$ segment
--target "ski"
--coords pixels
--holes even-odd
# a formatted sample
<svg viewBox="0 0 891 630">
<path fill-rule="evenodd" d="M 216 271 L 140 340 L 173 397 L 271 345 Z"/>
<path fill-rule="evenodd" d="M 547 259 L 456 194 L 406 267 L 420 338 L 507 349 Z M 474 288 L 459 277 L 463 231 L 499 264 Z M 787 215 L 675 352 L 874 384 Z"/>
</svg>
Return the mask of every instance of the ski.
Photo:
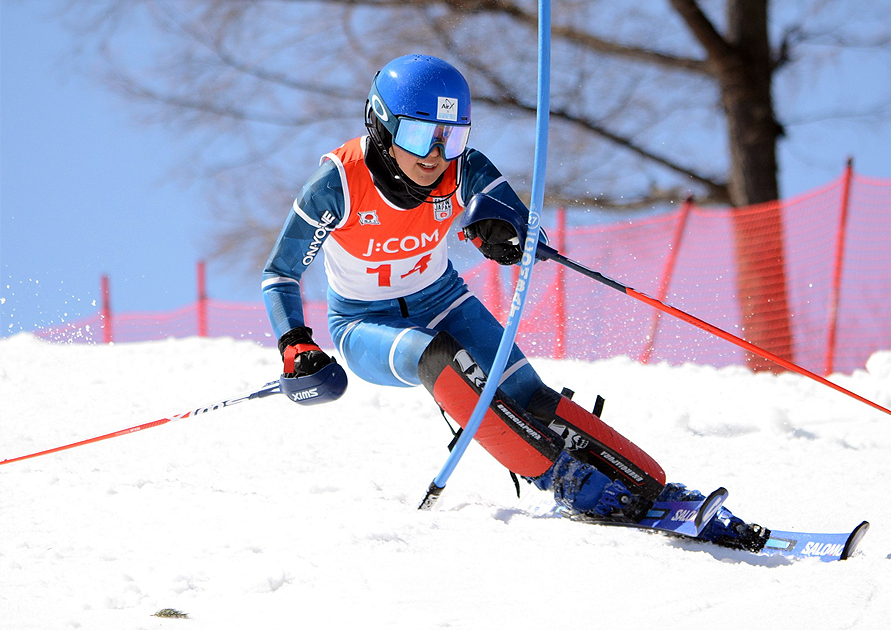
<svg viewBox="0 0 891 630">
<path fill-rule="evenodd" d="M 863 521 L 848 533 L 819 533 L 772 530 L 769 537 L 759 555 L 780 555 L 788 557 L 803 558 L 816 557 L 823 561 L 845 560 L 855 552 L 860 542 L 867 532 L 870 526 L 867 521 Z"/>
<path fill-rule="evenodd" d="M 659 531 L 672 534 L 696 537 L 720 509 L 729 494 L 725 488 L 718 488 L 706 497 L 698 500 L 666 501 L 655 501 L 643 519 L 638 522 L 627 522 L 607 520 L 584 514 L 572 514 L 569 509 L 558 505 L 550 498 L 538 504 L 527 505 L 525 509 L 536 516 L 543 517 L 554 516 L 565 517 L 575 521 L 608 526 L 620 526 Z"/>
<path fill-rule="evenodd" d="M 572 513 L 568 508 L 558 505 L 548 495 L 527 496 L 519 506 L 534 517 L 563 517 L 574 521 L 605 526 L 622 526 L 661 533 L 704 544 L 728 548 L 760 556 L 782 556 L 790 558 L 816 558 L 828 562 L 848 559 L 857 549 L 859 544 L 869 529 L 869 522 L 863 521 L 850 532 L 828 533 L 769 530 L 769 536 L 760 550 L 752 551 L 701 539 L 696 537 L 715 515 L 728 496 L 728 492 L 720 487 L 703 500 L 664 502 L 655 502 L 645 518 L 638 523 L 603 520 L 593 516 Z"/>
</svg>

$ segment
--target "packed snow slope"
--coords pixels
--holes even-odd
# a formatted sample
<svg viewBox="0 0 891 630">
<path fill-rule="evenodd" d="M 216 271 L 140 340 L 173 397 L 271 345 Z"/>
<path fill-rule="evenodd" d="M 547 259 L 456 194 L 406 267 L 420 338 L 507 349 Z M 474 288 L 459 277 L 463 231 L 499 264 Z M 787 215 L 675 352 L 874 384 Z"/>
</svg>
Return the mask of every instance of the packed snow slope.
<svg viewBox="0 0 891 630">
<path fill-rule="evenodd" d="M 509 475 L 475 444 L 467 451 L 434 511 L 418 512 L 417 505 L 446 458 L 450 432 L 424 388 L 384 389 L 352 377 L 345 397 L 327 405 L 305 408 L 277 395 L 42 457 L 0 466 L 0 625 L 11 630 L 187 628 L 197 630 L 504 628 L 772 628 L 795 629 L 887 628 L 891 612 L 891 417 L 798 375 L 753 374 L 741 368 L 645 366 L 620 358 L 593 363 L 532 360 L 548 384 L 576 390 L 576 400 L 590 408 L 599 392 L 606 397 L 605 420 L 657 457 L 671 479 L 708 491 L 721 484 L 731 490 L 727 506 L 746 519 L 779 529 L 847 531 L 865 518 L 873 523 L 857 554 L 845 563 L 768 559 L 636 531 L 532 517 L 519 506 Z M 52 345 L 23 334 L 0 340 L 0 461 L 161 419 L 256 389 L 276 379 L 281 365 L 275 350 L 225 339 L 192 339 L 108 346 Z M 891 351 L 875 354 L 864 371 L 832 380 L 885 406 L 891 406 Z M 187 620 L 153 616 L 166 607 L 188 615 Z"/>
</svg>

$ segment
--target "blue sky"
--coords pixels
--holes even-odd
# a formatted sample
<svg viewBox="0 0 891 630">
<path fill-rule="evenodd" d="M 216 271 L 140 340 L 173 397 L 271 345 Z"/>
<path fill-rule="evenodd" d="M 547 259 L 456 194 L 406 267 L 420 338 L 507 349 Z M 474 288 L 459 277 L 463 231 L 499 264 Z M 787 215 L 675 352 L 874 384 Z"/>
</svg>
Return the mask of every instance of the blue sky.
<svg viewBox="0 0 891 630">
<path fill-rule="evenodd" d="M 84 65 L 64 61 L 72 46 L 71 37 L 49 13 L 55 3 L 2 1 L 0 8 L 0 266 L 0 336 L 77 319 L 93 314 L 100 303 L 100 276 L 111 276 L 113 308 L 117 311 L 163 311 L 189 304 L 196 296 L 195 264 L 211 249 L 206 237 L 212 227 L 204 198 L 197 185 L 189 187 L 167 181 L 184 148 L 168 131 L 138 124 L 123 100 L 72 68 Z M 809 126 L 790 128 L 808 140 L 794 149 L 781 147 L 781 186 L 786 198 L 823 184 L 840 175 L 848 154 L 855 156 L 856 171 L 872 177 L 891 177 L 891 124 L 866 125 L 840 122 L 830 128 Z M 833 110 L 836 96 L 851 90 L 865 93 L 865 101 L 891 93 L 891 70 L 886 57 L 876 57 L 873 65 L 841 56 L 831 68 L 812 80 L 801 76 L 800 98 L 813 99 L 813 84 L 825 94 L 825 100 L 808 108 L 815 113 Z M 255 278 L 209 266 L 208 293 L 218 299 L 260 302 L 259 283 Z"/>
<path fill-rule="evenodd" d="M 48 19 L 47 3 L 3 2 L 0 14 L 0 214 L 0 263 L 3 269 L 0 290 L 3 336 L 93 314 L 100 302 L 100 277 L 110 275 L 113 308 L 117 311 L 167 310 L 185 305 L 196 297 L 195 266 L 209 248 L 202 237 L 210 227 L 203 196 L 197 188 L 166 181 L 182 149 L 166 131 L 136 124 L 125 104 L 103 87 L 75 72 L 64 58 L 71 49 L 71 38 L 58 23 Z M 208 293 L 220 299 L 260 301 L 259 278 L 225 277 L 210 266 L 208 273 Z"/>
</svg>

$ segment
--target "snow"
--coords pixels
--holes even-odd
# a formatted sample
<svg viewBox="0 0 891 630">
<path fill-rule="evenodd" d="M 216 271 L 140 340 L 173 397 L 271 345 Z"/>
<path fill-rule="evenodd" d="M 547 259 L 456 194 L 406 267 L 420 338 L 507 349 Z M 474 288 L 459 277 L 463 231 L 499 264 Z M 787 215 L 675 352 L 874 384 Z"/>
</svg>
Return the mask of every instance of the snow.
<svg viewBox="0 0 891 630">
<path fill-rule="evenodd" d="M 519 506 L 509 475 L 475 444 L 468 449 L 433 512 L 415 509 L 445 460 L 450 433 L 424 388 L 385 389 L 352 378 L 346 396 L 325 406 L 302 407 L 276 395 L 70 450 L 0 466 L 0 625 L 11 630 L 187 628 L 191 630 L 326 628 L 682 628 L 695 627 L 812 629 L 884 628 L 891 613 L 891 417 L 799 375 L 753 374 L 743 369 L 639 364 L 620 358 L 593 363 L 532 360 L 547 383 L 576 390 L 576 400 L 590 409 L 598 392 L 606 398 L 604 419 L 655 456 L 672 479 L 706 491 L 722 484 L 731 491 L 727 506 L 743 518 L 779 529 L 845 531 L 867 518 L 873 525 L 856 556 L 844 563 L 762 558 L 635 531 L 532 517 Z M 0 459 L 11 458 L 135 426 L 258 389 L 278 376 L 277 352 L 243 341 L 198 338 L 106 346 L 48 344 L 24 333 L 0 341 Z M 891 406 L 891 352 L 879 352 L 862 371 L 831 379 L 884 406 Z M 164 619 L 152 615 L 165 607 L 188 613 L 188 619 Z"/>
</svg>

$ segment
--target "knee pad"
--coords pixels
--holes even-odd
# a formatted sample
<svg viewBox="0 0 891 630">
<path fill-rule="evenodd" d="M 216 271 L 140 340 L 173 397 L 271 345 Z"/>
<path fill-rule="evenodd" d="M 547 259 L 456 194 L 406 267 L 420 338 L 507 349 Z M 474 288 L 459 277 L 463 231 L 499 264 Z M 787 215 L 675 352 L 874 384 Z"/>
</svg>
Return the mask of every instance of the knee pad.
<svg viewBox="0 0 891 630">
<path fill-rule="evenodd" d="M 594 467 L 612 480 L 621 480 L 631 492 L 652 500 L 658 496 L 665 484 L 665 474 L 660 465 L 639 447 L 603 422 L 599 417 L 583 408 L 566 397 L 547 387 L 543 387 L 534 393 L 527 409 L 535 417 L 542 421 L 545 426 L 561 438 L 561 446 L 576 458 Z"/>
<path fill-rule="evenodd" d="M 516 474 L 525 477 L 536 477 L 546 472 L 556 460 L 563 448 L 563 440 L 504 393 L 498 388 L 474 438 L 503 465 Z M 421 356 L 418 369 L 420 380 L 443 411 L 463 427 L 467 425 L 485 384 L 487 376 L 466 350 L 449 333 L 442 331 L 437 334 Z"/>
</svg>

